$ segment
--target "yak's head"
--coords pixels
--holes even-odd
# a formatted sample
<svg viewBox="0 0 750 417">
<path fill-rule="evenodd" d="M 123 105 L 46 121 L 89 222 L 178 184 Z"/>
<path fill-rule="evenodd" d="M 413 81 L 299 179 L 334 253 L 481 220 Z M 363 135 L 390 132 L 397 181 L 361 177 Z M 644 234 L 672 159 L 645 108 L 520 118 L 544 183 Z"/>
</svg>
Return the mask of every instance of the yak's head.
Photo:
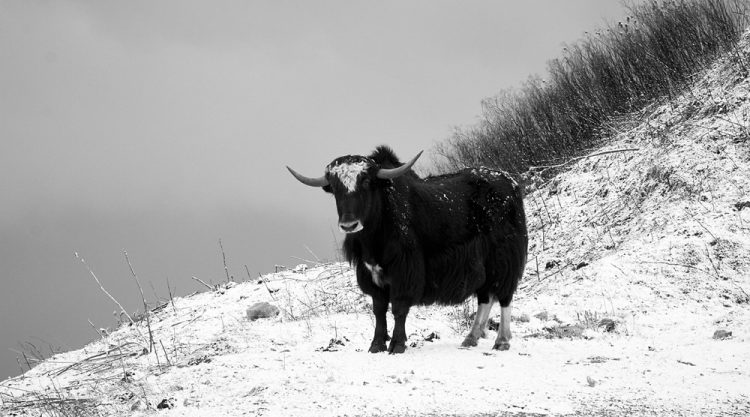
<svg viewBox="0 0 750 417">
<path fill-rule="evenodd" d="M 408 172 L 423 152 L 419 152 L 410 162 L 394 168 L 382 168 L 373 158 L 356 155 L 350 155 L 337 158 L 328 165 L 323 176 L 316 178 L 305 177 L 287 166 L 288 169 L 295 178 L 304 184 L 315 187 L 321 187 L 327 192 L 332 193 L 335 197 L 339 219 L 338 223 L 341 231 L 345 233 L 355 233 L 364 229 L 367 224 L 371 224 L 381 215 L 379 193 L 391 180 Z"/>
</svg>

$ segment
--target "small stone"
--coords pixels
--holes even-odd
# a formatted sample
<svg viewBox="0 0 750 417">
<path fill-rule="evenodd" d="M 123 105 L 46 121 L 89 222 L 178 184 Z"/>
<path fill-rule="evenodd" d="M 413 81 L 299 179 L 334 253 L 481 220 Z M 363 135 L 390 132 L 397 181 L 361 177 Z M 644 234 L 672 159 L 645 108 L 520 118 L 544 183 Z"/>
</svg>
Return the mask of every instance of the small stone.
<svg viewBox="0 0 750 417">
<path fill-rule="evenodd" d="M 720 340 L 726 339 L 732 337 L 732 332 L 730 331 L 723 330 L 719 329 L 721 330 L 716 330 L 713 335 L 713 339 Z"/>
<path fill-rule="evenodd" d="M 587 376 L 587 382 L 590 387 L 594 387 L 597 383 L 598 382 L 589 376 Z"/>
<path fill-rule="evenodd" d="M 160 410 L 163 409 L 170 409 L 174 408 L 176 402 L 175 398 L 166 398 L 168 399 L 163 399 L 157 406 L 156 408 Z"/>
<path fill-rule="evenodd" d="M 616 326 L 616 325 L 615 321 L 609 318 L 602 318 L 598 324 L 598 327 L 602 328 L 605 332 L 611 332 L 615 330 Z"/>
<path fill-rule="evenodd" d="M 265 318 L 274 317 L 278 315 L 280 311 L 279 308 L 267 302 L 260 302 L 254 304 L 247 309 L 247 318 L 252 321 L 256 320 L 260 318 Z"/>
<path fill-rule="evenodd" d="M 426 341 L 431 342 L 437 339 L 440 339 L 440 337 L 438 333 L 434 331 L 433 331 L 423 338 Z"/>
</svg>

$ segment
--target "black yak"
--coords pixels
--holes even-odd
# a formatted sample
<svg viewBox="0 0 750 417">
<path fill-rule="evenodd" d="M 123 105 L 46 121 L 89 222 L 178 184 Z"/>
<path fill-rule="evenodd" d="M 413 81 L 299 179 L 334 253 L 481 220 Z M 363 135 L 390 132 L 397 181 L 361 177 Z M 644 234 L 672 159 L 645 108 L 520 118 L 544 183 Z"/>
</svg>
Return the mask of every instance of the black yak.
<svg viewBox="0 0 750 417">
<path fill-rule="evenodd" d="M 390 302 L 395 324 L 387 350 L 391 353 L 403 353 L 406 347 L 407 336 L 405 322 L 411 306 L 437 303 L 449 305 L 461 303 L 474 294 L 478 298 L 478 308 L 471 331 L 461 346 L 476 346 L 478 338 L 484 336 L 490 311 L 495 301 L 501 305 L 501 321 L 493 349 L 508 350 L 511 336 L 510 327 L 511 301 L 525 267 L 528 239 L 521 187 L 506 173 L 485 168 L 464 169 L 452 174 L 420 178 L 410 169 L 422 152 L 405 164 L 401 163 L 390 148 L 381 145 L 369 156 L 350 155 L 337 158 L 326 167 L 324 176 L 317 178 L 306 177 L 287 167 L 301 183 L 322 188 L 335 196 L 340 230 L 346 234 L 342 248 L 347 260 L 356 268 L 357 282 L 362 291 L 372 297 L 376 326 L 369 352 L 385 352 L 388 339 L 386 313 Z"/>
</svg>

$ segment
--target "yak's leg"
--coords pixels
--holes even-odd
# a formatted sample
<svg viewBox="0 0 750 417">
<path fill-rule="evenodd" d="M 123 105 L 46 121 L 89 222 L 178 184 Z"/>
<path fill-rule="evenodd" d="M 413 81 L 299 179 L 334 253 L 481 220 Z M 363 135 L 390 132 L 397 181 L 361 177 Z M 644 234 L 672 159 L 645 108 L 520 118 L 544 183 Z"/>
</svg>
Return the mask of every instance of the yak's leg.
<svg viewBox="0 0 750 417">
<path fill-rule="evenodd" d="M 485 328 L 490 312 L 495 300 L 491 296 L 488 300 L 485 295 L 484 299 L 478 298 L 479 304 L 472 327 L 469 333 L 465 338 L 461 346 L 466 347 L 476 346 L 479 338 L 485 336 Z M 483 304 L 482 301 L 486 301 Z"/>
<path fill-rule="evenodd" d="M 490 296 L 488 308 L 485 309 L 481 317 L 480 327 L 481 331 L 481 337 L 484 338 L 488 337 L 487 331 L 488 329 L 488 322 L 492 307 L 493 307 L 496 300 L 495 296 Z M 479 314 L 479 311 L 476 313 Z"/>
<path fill-rule="evenodd" d="M 511 305 L 509 301 L 506 306 L 501 305 L 501 317 L 497 337 L 494 344 L 493 349 L 498 350 L 504 351 L 509 349 L 510 345 L 511 333 L 510 329 L 511 313 Z"/>
<path fill-rule="evenodd" d="M 407 335 L 405 329 L 405 323 L 410 307 L 410 303 L 398 300 L 394 300 L 392 303 L 392 311 L 395 323 L 394 326 L 392 339 L 390 342 L 388 350 L 391 354 L 403 353 L 406 348 Z"/>
<path fill-rule="evenodd" d="M 387 329 L 386 315 L 388 307 L 388 300 L 387 298 L 372 296 L 373 304 L 373 311 L 376 322 L 374 335 L 369 351 L 371 353 L 376 353 L 386 351 L 386 341 L 389 339 Z"/>
</svg>

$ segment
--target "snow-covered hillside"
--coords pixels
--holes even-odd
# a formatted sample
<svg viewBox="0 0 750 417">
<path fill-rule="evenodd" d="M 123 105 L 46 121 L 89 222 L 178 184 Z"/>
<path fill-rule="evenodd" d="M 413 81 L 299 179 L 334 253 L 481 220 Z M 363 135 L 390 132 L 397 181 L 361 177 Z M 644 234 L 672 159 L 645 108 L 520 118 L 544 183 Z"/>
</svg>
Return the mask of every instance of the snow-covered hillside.
<svg viewBox="0 0 750 417">
<path fill-rule="evenodd" d="M 150 354 L 146 319 L 112 332 L 81 350 L 59 354 L 20 376 L 0 383 L 2 415 L 122 415 L 207 416 L 240 415 L 294 416 L 425 415 L 749 415 L 750 411 L 750 95 L 748 38 L 744 37 L 742 53 L 723 58 L 697 77 L 693 86 L 682 95 L 611 126 L 613 138 L 589 157 L 570 162 L 569 169 L 550 182 L 531 185 L 526 201 L 531 241 L 526 275 L 514 302 L 511 349 L 506 352 L 491 351 L 492 337 L 471 349 L 458 348 L 470 322 L 474 301 L 458 307 L 417 307 L 406 322 L 410 346 L 403 355 L 367 354 L 374 324 L 367 299 L 360 294 L 348 264 L 329 263 L 270 274 L 255 282 L 234 283 L 159 306 L 149 317 L 155 345 Z M 267 302 L 280 308 L 278 316 L 249 320 L 245 309 L 258 302 Z"/>
</svg>

